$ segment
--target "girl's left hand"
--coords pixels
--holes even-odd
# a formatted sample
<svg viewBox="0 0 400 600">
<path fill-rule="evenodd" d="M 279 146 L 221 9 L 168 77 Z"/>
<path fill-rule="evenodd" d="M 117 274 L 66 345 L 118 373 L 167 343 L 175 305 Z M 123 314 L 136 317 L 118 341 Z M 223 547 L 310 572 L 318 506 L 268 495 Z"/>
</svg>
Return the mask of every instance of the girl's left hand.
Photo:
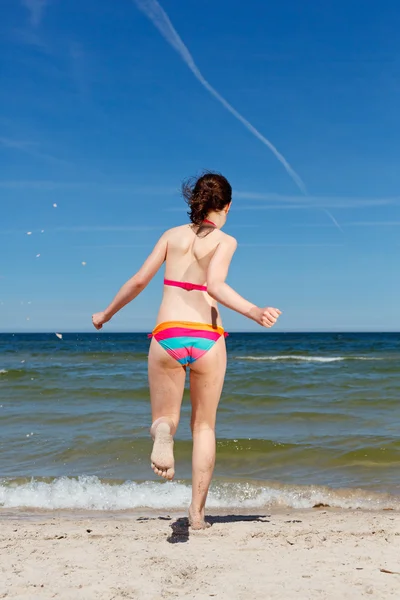
<svg viewBox="0 0 400 600">
<path fill-rule="evenodd" d="M 92 315 L 92 322 L 94 326 L 97 330 L 101 329 L 104 323 L 108 322 L 111 318 L 107 317 L 104 311 L 101 312 L 99 312 Z"/>
</svg>

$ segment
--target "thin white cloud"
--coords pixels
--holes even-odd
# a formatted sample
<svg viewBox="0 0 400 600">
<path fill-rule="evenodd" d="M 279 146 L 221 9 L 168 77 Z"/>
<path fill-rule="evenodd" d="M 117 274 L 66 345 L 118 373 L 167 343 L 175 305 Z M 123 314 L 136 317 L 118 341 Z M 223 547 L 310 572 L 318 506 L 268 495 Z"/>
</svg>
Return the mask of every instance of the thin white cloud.
<svg viewBox="0 0 400 600">
<path fill-rule="evenodd" d="M 60 189 L 93 189 L 98 192 L 107 192 L 152 195 L 170 195 L 178 194 L 178 189 L 173 187 L 161 186 L 149 186 L 127 183 L 78 182 L 69 182 L 45 180 L 29 180 L 25 181 L 13 180 L 0 180 L 0 188 L 4 189 L 17 190 L 21 189 L 42 190 L 42 191 Z"/>
<path fill-rule="evenodd" d="M 42 20 L 46 6 L 48 5 L 48 0 L 22 0 L 22 4 L 28 9 L 30 16 L 30 24 L 34 27 L 38 27 Z"/>
<path fill-rule="evenodd" d="M 358 222 L 349 222 L 341 223 L 341 227 L 381 227 L 400 226 L 400 221 L 360 221 Z M 296 223 L 291 225 L 292 227 L 311 228 L 319 228 L 326 227 L 329 225 L 325 223 L 304 223 L 300 224 Z"/>
<path fill-rule="evenodd" d="M 277 208 L 278 203 L 295 205 L 304 206 L 312 208 L 352 208 L 374 206 L 392 205 L 400 203 L 400 197 L 378 198 L 349 197 L 321 196 L 302 196 L 284 195 L 269 193 L 262 193 L 241 191 L 233 193 L 234 199 L 245 200 L 253 200 L 260 201 L 260 206 L 255 205 L 239 207 L 244 210 L 254 210 L 263 209 L 261 202 L 273 202 Z"/>
<path fill-rule="evenodd" d="M 63 188 L 72 188 L 76 187 L 75 184 L 71 183 L 58 182 L 42 180 L 33 181 L 9 180 L 0 181 L 0 189 L 19 190 L 53 190 Z"/>
<path fill-rule="evenodd" d="M 305 199 L 301 196 L 285 196 L 275 193 L 265 193 L 242 191 L 238 191 L 234 190 L 233 194 L 234 198 L 243 199 L 259 200 L 270 201 L 290 200 L 296 202 L 303 202 Z"/>
<path fill-rule="evenodd" d="M 345 223 L 342 225 L 352 227 L 350 226 L 359 227 L 379 227 L 396 226 L 400 226 L 400 221 L 363 221 L 361 222 L 353 222 Z"/>
<path fill-rule="evenodd" d="M 344 199 L 340 198 L 318 197 L 307 197 L 297 203 L 293 203 L 295 198 L 284 196 L 280 197 L 276 194 L 273 200 L 273 204 L 262 203 L 258 204 L 244 204 L 234 201 L 233 208 L 233 212 L 250 211 L 289 210 L 311 210 L 331 208 L 349 209 L 354 208 L 364 208 L 376 206 L 383 206 L 400 204 L 400 199 L 395 198 L 381 199 L 354 199 L 350 198 Z M 183 208 L 173 206 L 163 209 L 167 212 L 181 212 Z M 279 199 L 283 202 L 278 204 Z"/>
<path fill-rule="evenodd" d="M 137 6 L 152 22 L 164 38 L 177 52 L 199 82 L 205 89 L 249 131 L 265 145 L 269 148 L 282 165 L 301 191 L 306 194 L 306 189 L 303 181 L 286 159 L 268 139 L 264 136 L 227 101 L 204 77 L 198 68 L 191 54 L 172 24 L 168 16 L 164 10 L 156 0 L 133 0 Z"/>
<path fill-rule="evenodd" d="M 132 232 L 161 231 L 166 228 L 163 226 L 142 225 L 134 226 L 88 226 L 82 225 L 84 226 L 77 226 L 48 228 L 44 231 L 46 235 L 53 233 L 95 233 L 102 232 L 100 233 L 117 232 Z M 26 231 L 22 230 L 0 230 L 0 235 L 26 235 Z M 31 231 L 32 237 L 37 234 L 41 234 L 41 229 L 32 229 Z"/>
<path fill-rule="evenodd" d="M 313 204 L 277 204 L 255 205 L 239 205 L 235 204 L 233 209 L 235 212 L 240 211 L 257 211 L 280 210 L 313 210 L 321 208 L 322 210 L 324 206 Z M 180 209 L 170 208 L 166 210 L 177 211 Z M 346 206 L 345 208 L 351 208 Z"/>
<path fill-rule="evenodd" d="M 153 245 L 150 243 L 148 244 L 112 244 L 90 245 L 74 245 L 71 247 L 82 249 L 88 249 L 92 248 L 101 249 L 114 249 L 137 248 L 149 248 Z"/>
<path fill-rule="evenodd" d="M 22 150 L 26 150 L 26 149 L 31 147 L 32 146 L 32 142 L 20 140 L 15 140 L 8 138 L 4 137 L 0 137 L 0 144 L 7 148 Z"/>
<path fill-rule="evenodd" d="M 22 152 L 31 156 L 35 158 L 43 159 L 47 161 L 65 165 L 71 164 L 64 160 L 44 152 L 37 148 L 38 144 L 34 142 L 30 141 L 22 140 L 17 140 L 6 137 L 0 137 L 0 145 L 8 149 Z"/>
<path fill-rule="evenodd" d="M 328 208 L 338 208 L 342 209 L 392 205 L 400 205 L 400 197 L 376 198 L 321 196 L 298 196 L 239 191 L 234 193 L 234 211 L 285 210 Z M 40 180 L 0 180 L 0 189 L 21 190 L 27 189 L 49 191 L 60 189 L 94 189 L 99 193 L 103 192 L 124 193 L 139 195 L 158 195 L 179 196 L 180 192 L 178 187 L 158 185 L 143 185 L 131 183 L 80 181 L 76 182 L 66 181 Z M 180 212 L 186 207 L 182 206 L 173 206 L 165 208 L 165 212 Z M 241 200 L 252 200 L 259 201 L 259 204 L 243 204 Z"/>
<path fill-rule="evenodd" d="M 278 205 L 236 205 L 235 203 L 234 208 L 235 212 L 238 211 L 255 211 L 278 210 L 301 210 L 310 209 L 314 210 L 316 207 L 313 205 L 306 204 L 302 205 L 301 204 L 295 205 L 286 204 Z"/>
<path fill-rule="evenodd" d="M 11 30 L 10 34 L 12 40 L 20 44 L 37 47 L 37 48 L 46 51 L 50 50 L 47 45 L 43 40 L 42 37 L 38 34 L 36 29 L 28 28 L 26 29 L 19 28 Z"/>
<path fill-rule="evenodd" d="M 149 226 L 145 225 L 133 226 L 103 226 L 83 226 L 61 227 L 56 227 L 53 231 L 62 232 L 83 233 L 110 232 L 151 231 L 155 231 L 164 229 L 164 226 Z M 53 230 L 46 230 L 51 231 Z"/>
<path fill-rule="evenodd" d="M 306 248 L 327 247 L 344 247 L 344 244 L 307 244 L 299 243 L 301 244 L 269 243 L 240 243 L 239 246 L 240 248 L 245 247 L 257 248 L 260 247 L 291 247 L 295 248 L 302 247 Z"/>
</svg>

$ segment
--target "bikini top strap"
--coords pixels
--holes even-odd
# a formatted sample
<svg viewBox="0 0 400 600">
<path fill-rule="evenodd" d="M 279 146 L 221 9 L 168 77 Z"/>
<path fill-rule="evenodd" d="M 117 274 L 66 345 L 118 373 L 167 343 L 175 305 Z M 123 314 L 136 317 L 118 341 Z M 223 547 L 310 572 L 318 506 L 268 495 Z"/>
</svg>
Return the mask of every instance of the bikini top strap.
<svg viewBox="0 0 400 600">
<path fill-rule="evenodd" d="M 194 290 L 199 291 L 207 291 L 207 287 L 202 285 L 190 283 L 191 282 L 181 282 L 172 280 L 164 279 L 164 285 L 177 287 L 187 290 L 185 291 L 190 291 Z"/>
</svg>

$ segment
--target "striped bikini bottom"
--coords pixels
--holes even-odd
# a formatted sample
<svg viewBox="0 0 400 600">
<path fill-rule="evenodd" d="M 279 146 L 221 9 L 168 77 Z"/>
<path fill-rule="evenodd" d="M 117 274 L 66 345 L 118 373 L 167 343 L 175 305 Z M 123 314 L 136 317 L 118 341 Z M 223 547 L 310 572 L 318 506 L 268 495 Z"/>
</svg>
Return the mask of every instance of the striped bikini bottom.
<svg viewBox="0 0 400 600">
<path fill-rule="evenodd" d="M 202 323 L 179 321 L 169 321 L 157 325 L 149 337 L 154 337 L 157 341 L 167 352 L 172 357 L 184 366 L 190 365 L 202 356 L 213 347 L 215 343 L 222 335 L 226 337 L 229 336 L 222 327 Z"/>
</svg>

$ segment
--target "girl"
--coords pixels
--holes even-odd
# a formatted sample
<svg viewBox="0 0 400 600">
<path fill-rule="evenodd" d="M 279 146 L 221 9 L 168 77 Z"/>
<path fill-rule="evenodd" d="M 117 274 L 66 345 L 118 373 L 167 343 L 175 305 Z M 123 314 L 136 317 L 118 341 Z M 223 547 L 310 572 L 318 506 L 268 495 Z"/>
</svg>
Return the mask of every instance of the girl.
<svg viewBox="0 0 400 600">
<path fill-rule="evenodd" d="M 191 426 L 193 439 L 192 470 L 192 501 L 189 510 L 189 520 L 193 529 L 205 529 L 205 504 L 214 468 L 216 447 L 215 436 L 216 413 L 224 381 L 226 366 L 225 334 L 218 307 L 219 303 L 255 321 L 263 327 L 273 327 L 281 312 L 273 307 L 261 308 L 243 298 L 225 282 L 231 260 L 237 246 L 234 238 L 222 232 L 231 204 L 232 188 L 224 176 L 214 173 L 206 173 L 192 185 L 189 181 L 183 185 L 183 194 L 189 206 L 190 223 L 168 230 L 161 237 L 139 271 L 124 285 L 106 310 L 92 316 L 94 327 L 99 329 L 145 288 L 164 262 L 166 263 L 163 296 L 149 350 L 148 369 L 152 416 L 151 434 L 154 441 L 151 457 L 152 467 L 157 475 L 170 480 L 174 475 L 173 439 L 178 426 L 187 368 L 190 367 L 190 394 L 192 406 Z"/>
</svg>

